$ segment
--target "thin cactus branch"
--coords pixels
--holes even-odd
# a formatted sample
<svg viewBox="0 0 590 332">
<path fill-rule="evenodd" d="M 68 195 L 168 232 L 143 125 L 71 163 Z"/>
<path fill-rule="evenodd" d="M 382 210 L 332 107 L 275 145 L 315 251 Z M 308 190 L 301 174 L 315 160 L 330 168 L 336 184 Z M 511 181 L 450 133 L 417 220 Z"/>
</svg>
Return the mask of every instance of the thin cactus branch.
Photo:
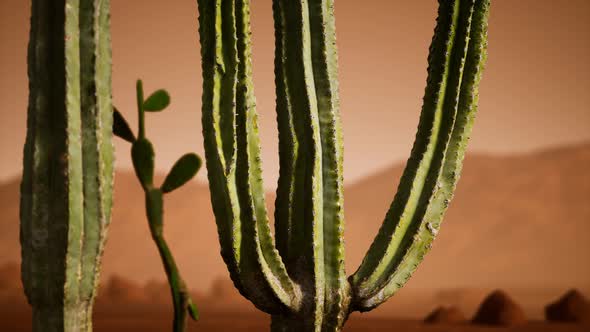
<svg viewBox="0 0 590 332">
<path fill-rule="evenodd" d="M 180 187 L 192 179 L 198 171 L 201 165 L 201 160 L 196 154 L 192 153 L 185 154 L 176 162 L 160 187 L 154 187 L 153 182 L 155 162 L 155 153 L 153 147 L 146 134 L 145 125 L 145 112 L 158 112 L 163 110 L 170 104 L 170 98 L 166 90 L 158 90 L 144 100 L 143 83 L 138 79 L 136 88 L 138 115 L 138 134 L 136 138 L 125 119 L 119 111 L 115 109 L 113 128 L 114 134 L 131 143 L 132 147 L 131 152 L 135 173 L 144 191 L 147 218 L 152 238 L 158 249 L 169 283 L 174 309 L 174 314 L 172 330 L 176 332 L 182 332 L 186 330 L 187 324 L 187 313 L 194 320 L 198 320 L 199 313 L 190 296 L 189 290 L 181 276 L 173 256 L 164 237 L 163 230 L 164 225 L 163 220 L 164 203 L 163 195 Z"/>
</svg>

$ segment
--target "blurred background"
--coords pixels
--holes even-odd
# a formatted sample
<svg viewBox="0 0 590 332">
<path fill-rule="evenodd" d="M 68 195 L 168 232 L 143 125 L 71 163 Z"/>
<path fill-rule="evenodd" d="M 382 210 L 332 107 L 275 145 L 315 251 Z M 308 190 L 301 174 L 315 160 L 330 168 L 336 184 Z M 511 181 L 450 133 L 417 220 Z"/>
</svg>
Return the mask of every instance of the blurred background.
<svg viewBox="0 0 590 332">
<path fill-rule="evenodd" d="M 490 290 L 504 289 L 531 319 L 543 319 L 543 306 L 573 288 L 590 295 L 590 125 L 590 1 L 495 0 L 492 7 L 489 32 L 489 59 L 480 90 L 480 105 L 461 182 L 433 249 L 405 288 L 368 317 L 421 318 L 439 305 L 453 305 L 469 317 Z M 426 79 L 426 58 L 435 22 L 437 3 L 432 0 L 411 1 L 369 0 L 336 2 L 337 34 L 339 51 L 341 108 L 345 139 L 345 188 L 347 271 L 354 272 L 375 235 L 396 190 L 398 180 L 413 143 Z M 148 115 L 147 130 L 157 150 L 157 169 L 164 174 L 180 155 L 191 150 L 203 155 L 200 118 L 201 78 L 196 1 L 112 0 L 113 101 L 135 127 L 134 85 L 137 78 L 142 78 L 147 91 L 165 87 L 172 95 L 172 105 L 165 113 Z M 28 94 L 26 63 L 30 2 L 19 0 L 1 0 L 0 11 L 0 193 L 0 297 L 22 300 L 19 277 L 18 198 Z M 116 139 L 117 169 L 114 215 L 103 263 L 101 297 L 110 303 L 168 303 L 165 276 L 143 214 L 143 196 L 130 169 L 129 145 Z M 220 256 L 204 168 L 194 182 L 169 196 L 166 202 L 166 234 L 187 281 L 204 307 L 250 312 L 254 309 L 235 292 Z M 274 35 L 270 0 L 256 0 L 252 2 L 254 72 L 269 206 L 272 210 L 278 168 L 278 156 L 273 71 Z"/>
</svg>

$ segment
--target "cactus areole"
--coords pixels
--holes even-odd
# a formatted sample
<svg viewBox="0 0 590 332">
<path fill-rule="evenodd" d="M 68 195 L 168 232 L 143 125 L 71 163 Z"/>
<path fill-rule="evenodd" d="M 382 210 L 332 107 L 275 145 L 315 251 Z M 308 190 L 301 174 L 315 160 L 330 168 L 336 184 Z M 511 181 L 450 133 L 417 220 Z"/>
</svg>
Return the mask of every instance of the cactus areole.
<svg viewBox="0 0 590 332">
<path fill-rule="evenodd" d="M 100 263 L 111 213 L 113 173 L 111 82 L 111 58 L 109 18 L 109 0 L 32 0 L 32 8 L 28 66 L 30 94 L 21 188 L 20 229 L 22 252 L 22 276 L 25 292 L 33 310 L 33 330 L 47 332 L 70 331 L 91 331 L 92 308 L 99 278 Z"/>
<path fill-rule="evenodd" d="M 343 174 L 343 148 L 339 109 L 334 10 L 334 0 L 273 0 L 276 49 L 275 60 L 277 119 L 279 131 L 280 170 L 275 209 L 275 235 L 273 239 L 264 200 L 258 129 L 252 78 L 250 11 L 250 0 L 199 0 L 200 39 L 202 48 L 203 84 L 202 121 L 211 198 L 217 223 L 222 255 L 235 285 L 256 307 L 272 315 L 272 331 L 339 331 L 352 311 L 369 311 L 384 302 L 403 286 L 431 246 L 456 185 L 477 106 L 479 84 L 486 56 L 489 0 L 439 0 L 438 19 L 428 58 L 428 80 L 415 143 L 392 204 L 377 235 L 356 272 L 347 278 L 344 265 Z"/>
</svg>

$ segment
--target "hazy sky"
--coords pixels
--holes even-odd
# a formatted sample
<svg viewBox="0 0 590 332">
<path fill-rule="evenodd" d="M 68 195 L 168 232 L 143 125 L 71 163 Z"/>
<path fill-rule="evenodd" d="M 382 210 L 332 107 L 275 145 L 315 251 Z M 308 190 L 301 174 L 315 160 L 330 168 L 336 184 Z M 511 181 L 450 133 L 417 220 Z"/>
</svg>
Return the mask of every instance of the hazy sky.
<svg viewBox="0 0 590 332">
<path fill-rule="evenodd" d="M 491 14 L 489 60 L 481 90 L 480 109 L 469 151 L 488 153 L 519 153 L 550 146 L 590 140 L 590 0 L 555 1 L 525 0 L 494 0 Z M 341 93 L 345 140 L 345 179 L 349 182 L 407 158 L 415 134 L 426 77 L 426 56 L 434 25 L 437 1 L 341 0 L 336 2 L 337 28 L 340 57 Z M 156 145 L 158 167 L 167 169 L 181 153 L 189 151 L 203 152 L 200 119 L 201 76 L 195 0 L 160 1 L 112 0 L 113 80 L 115 104 L 135 123 L 134 80 L 141 76 L 147 90 L 165 87 L 172 93 L 172 107 L 165 113 L 149 115 L 146 129 Z M 22 147 L 24 141 L 27 98 L 26 51 L 28 36 L 29 2 L 21 0 L 0 0 L 0 7 L 0 156 L 0 181 L 20 174 Z M 267 182 L 268 187 L 274 187 L 278 170 L 277 138 L 274 108 L 273 47 L 271 0 L 253 0 L 254 71 Z M 116 145 L 119 167 L 130 167 L 129 146 L 118 141 Z"/>
</svg>

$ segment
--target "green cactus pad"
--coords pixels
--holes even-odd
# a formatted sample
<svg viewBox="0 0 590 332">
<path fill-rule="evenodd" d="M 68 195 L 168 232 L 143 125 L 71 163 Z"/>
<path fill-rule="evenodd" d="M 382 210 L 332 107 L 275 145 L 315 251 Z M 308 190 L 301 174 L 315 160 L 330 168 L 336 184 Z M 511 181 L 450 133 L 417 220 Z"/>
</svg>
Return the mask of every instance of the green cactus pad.
<svg viewBox="0 0 590 332">
<path fill-rule="evenodd" d="M 113 134 L 125 140 L 130 143 L 134 143 L 136 139 L 134 134 L 129 125 L 120 112 L 115 108 L 113 115 Z"/>
<path fill-rule="evenodd" d="M 143 110 L 151 112 L 158 112 L 164 110 L 170 103 L 170 96 L 166 90 L 157 90 L 148 97 L 143 103 Z"/>
<path fill-rule="evenodd" d="M 154 168 L 154 162 L 155 155 L 153 147 L 151 143 L 148 139 L 144 138 L 140 138 L 133 143 L 131 152 L 133 165 L 136 175 L 144 188 L 151 188 L 153 184 Z"/>
<path fill-rule="evenodd" d="M 161 187 L 161 190 L 165 193 L 170 192 L 180 187 L 193 178 L 200 168 L 202 163 L 201 159 L 197 155 L 193 153 L 189 153 L 182 156 L 173 166 L 170 172 L 166 177 L 164 182 Z"/>
</svg>

